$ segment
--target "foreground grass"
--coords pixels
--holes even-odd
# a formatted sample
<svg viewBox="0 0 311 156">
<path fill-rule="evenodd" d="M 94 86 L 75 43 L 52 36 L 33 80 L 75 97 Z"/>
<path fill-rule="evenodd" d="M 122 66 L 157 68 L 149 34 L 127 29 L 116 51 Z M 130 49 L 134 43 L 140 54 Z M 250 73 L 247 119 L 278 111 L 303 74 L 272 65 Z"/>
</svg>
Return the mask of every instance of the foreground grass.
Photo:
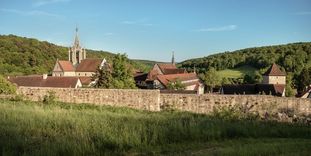
<svg viewBox="0 0 311 156">
<path fill-rule="evenodd" d="M 252 76 L 256 73 L 255 72 L 257 69 L 250 66 L 242 66 L 234 69 L 230 69 L 222 70 L 217 72 L 218 75 L 223 78 L 241 78 L 245 75 L 249 75 Z"/>
<path fill-rule="evenodd" d="M 270 122 L 248 121 L 224 120 L 209 116 L 179 112 L 149 112 L 123 108 L 118 108 L 103 106 L 82 105 L 57 103 L 48 105 L 38 102 L 20 101 L 16 102 L 7 100 L 0 99 L 0 148 L 3 155 L 117 155 L 188 155 L 190 154 L 197 155 L 308 155 L 311 151 L 311 126 L 302 125 Z"/>
</svg>

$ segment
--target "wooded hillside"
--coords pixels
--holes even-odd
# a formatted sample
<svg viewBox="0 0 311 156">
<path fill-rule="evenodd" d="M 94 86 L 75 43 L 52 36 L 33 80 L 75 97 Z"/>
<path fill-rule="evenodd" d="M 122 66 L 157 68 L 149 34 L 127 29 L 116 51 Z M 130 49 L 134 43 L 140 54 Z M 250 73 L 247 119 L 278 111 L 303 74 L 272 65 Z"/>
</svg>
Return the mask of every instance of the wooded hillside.
<svg viewBox="0 0 311 156">
<path fill-rule="evenodd" d="M 22 75 L 48 73 L 53 69 L 56 59 L 64 60 L 68 60 L 68 47 L 59 46 L 45 41 L 40 41 L 36 39 L 29 38 L 12 35 L 0 35 L 0 74 L 7 75 Z M 87 58 L 105 58 L 109 62 L 115 54 L 109 52 L 103 51 L 98 51 L 86 49 L 87 53 Z M 147 69 L 146 65 L 139 62 L 131 61 L 131 65 L 135 68 L 141 70 Z"/>
<path fill-rule="evenodd" d="M 293 86 L 296 86 L 298 83 L 299 75 L 303 69 L 311 67 L 311 42 L 307 42 L 303 43 L 295 43 L 283 45 L 271 46 L 260 47 L 250 48 L 239 50 L 231 52 L 227 52 L 216 54 L 201 58 L 192 59 L 181 62 L 181 66 L 190 70 L 195 66 L 198 72 L 202 73 L 206 72 L 209 68 L 213 67 L 217 70 L 232 69 L 247 65 L 258 69 L 261 74 L 272 64 L 275 63 L 279 65 L 287 74 L 289 83 Z M 293 82 L 289 81 L 293 80 Z"/>
<path fill-rule="evenodd" d="M 311 42 L 304 43 L 295 43 L 284 45 L 270 46 L 250 48 L 235 51 L 231 52 L 227 52 L 216 54 L 201 58 L 191 59 L 181 62 L 182 67 L 191 68 L 195 65 L 197 69 L 198 69 L 202 72 L 204 72 L 206 68 L 213 67 L 218 70 L 234 68 L 245 65 L 253 66 L 259 69 L 265 68 L 269 67 L 272 63 L 276 63 L 284 68 L 288 72 L 300 72 L 304 66 L 311 66 Z"/>
</svg>

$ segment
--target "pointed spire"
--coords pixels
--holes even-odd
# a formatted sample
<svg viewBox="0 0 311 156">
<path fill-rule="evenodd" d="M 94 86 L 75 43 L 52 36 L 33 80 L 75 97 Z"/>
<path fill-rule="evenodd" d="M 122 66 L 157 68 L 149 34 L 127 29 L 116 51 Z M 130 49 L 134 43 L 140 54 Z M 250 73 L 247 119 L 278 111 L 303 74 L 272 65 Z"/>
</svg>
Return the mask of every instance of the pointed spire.
<svg viewBox="0 0 311 156">
<path fill-rule="evenodd" d="M 175 64 L 174 51 L 172 53 L 172 58 L 171 62 L 174 66 Z"/>
<path fill-rule="evenodd" d="M 74 42 L 74 47 L 79 47 L 80 46 L 78 34 L 78 27 L 76 27 L 76 32 Z"/>
<path fill-rule="evenodd" d="M 193 72 L 196 73 L 196 67 L 194 63 L 194 67 Z"/>
</svg>

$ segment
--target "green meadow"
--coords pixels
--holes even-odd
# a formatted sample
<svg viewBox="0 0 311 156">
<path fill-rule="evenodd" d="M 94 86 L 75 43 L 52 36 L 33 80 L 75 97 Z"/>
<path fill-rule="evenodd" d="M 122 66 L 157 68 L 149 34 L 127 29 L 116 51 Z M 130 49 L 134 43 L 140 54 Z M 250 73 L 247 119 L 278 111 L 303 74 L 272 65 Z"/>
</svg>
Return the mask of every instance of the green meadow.
<svg viewBox="0 0 311 156">
<path fill-rule="evenodd" d="M 204 115 L 175 111 L 153 112 L 143 111 L 126 108 L 119 108 L 107 106 L 98 106 L 83 104 L 71 104 L 56 102 L 49 104 L 41 102 L 20 101 L 4 99 L 0 99 L 0 147 L 2 155 L 120 155 L 246 155 L 244 156 L 253 155 L 310 155 L 311 151 L 311 126 L 306 125 L 254 120 L 249 119 L 241 120 L 220 117 L 213 115 Z"/>
<path fill-rule="evenodd" d="M 242 66 L 237 68 L 231 69 L 227 69 L 218 71 L 217 74 L 222 78 L 243 78 L 244 75 L 248 75 L 252 76 L 256 73 L 255 72 L 257 69 L 250 66 Z"/>
</svg>

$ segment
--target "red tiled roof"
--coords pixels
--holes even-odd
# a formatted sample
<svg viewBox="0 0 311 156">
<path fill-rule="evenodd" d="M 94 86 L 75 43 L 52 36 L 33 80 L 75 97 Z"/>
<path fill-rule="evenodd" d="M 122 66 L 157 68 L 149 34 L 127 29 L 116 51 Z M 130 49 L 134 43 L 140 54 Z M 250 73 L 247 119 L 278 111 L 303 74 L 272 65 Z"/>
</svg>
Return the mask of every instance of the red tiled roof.
<svg viewBox="0 0 311 156">
<path fill-rule="evenodd" d="M 45 79 L 44 80 L 42 76 L 20 76 L 16 77 L 13 77 L 9 79 L 8 80 L 13 83 L 14 83 L 19 86 L 39 87 L 49 87 L 66 88 L 75 88 L 77 83 L 78 83 L 79 78 L 77 77 L 52 77 L 50 76 Z"/>
<path fill-rule="evenodd" d="M 173 82 L 177 80 L 178 78 L 181 81 L 185 81 L 198 79 L 198 77 L 196 73 L 184 73 L 182 74 L 178 74 L 162 75 L 158 75 L 157 78 L 164 86 L 168 86 L 166 85 L 170 82 Z"/>
<path fill-rule="evenodd" d="M 156 76 L 159 75 L 159 72 L 158 74 L 157 70 L 152 70 L 148 73 L 147 78 L 147 80 L 154 80 L 158 77 Z"/>
<path fill-rule="evenodd" d="M 101 64 L 103 60 L 104 59 L 86 59 L 82 60 L 80 64 L 79 63 L 76 69 L 76 72 L 96 72 L 96 70 Z"/>
<path fill-rule="evenodd" d="M 41 86 L 43 78 L 41 74 L 41 77 L 40 75 L 37 75 L 33 76 L 24 76 L 10 77 L 8 80 L 13 83 L 14 83 L 19 86 L 30 86 L 37 87 Z"/>
<path fill-rule="evenodd" d="M 79 77 L 80 81 L 81 81 L 82 85 L 88 85 L 92 82 L 92 78 L 90 77 Z"/>
<path fill-rule="evenodd" d="M 75 71 L 75 70 L 71 62 L 69 61 L 59 60 L 58 62 L 63 71 Z"/>
<path fill-rule="evenodd" d="M 274 63 L 263 75 L 268 76 L 286 76 L 286 74 L 282 71 L 279 69 L 281 68 L 277 67 L 279 66 Z"/>
<path fill-rule="evenodd" d="M 162 64 L 157 64 L 158 66 L 161 70 L 164 69 L 177 69 L 177 68 L 174 64 L 170 64 L 166 63 L 168 64 L 160 63 Z"/>
<path fill-rule="evenodd" d="M 173 74 L 177 74 L 186 73 L 188 72 L 184 69 L 179 69 L 175 68 L 177 69 L 164 69 L 161 71 L 165 74 L 163 75 Z"/>
<path fill-rule="evenodd" d="M 179 69 L 173 64 L 167 64 L 161 63 L 163 64 L 156 64 L 159 68 L 163 74 L 167 74 L 164 72 L 168 71 L 166 72 L 172 71 L 176 69 Z"/>
<path fill-rule="evenodd" d="M 282 95 L 285 89 L 285 85 L 279 84 L 275 84 L 273 85 L 275 93 L 278 95 Z"/>
</svg>

